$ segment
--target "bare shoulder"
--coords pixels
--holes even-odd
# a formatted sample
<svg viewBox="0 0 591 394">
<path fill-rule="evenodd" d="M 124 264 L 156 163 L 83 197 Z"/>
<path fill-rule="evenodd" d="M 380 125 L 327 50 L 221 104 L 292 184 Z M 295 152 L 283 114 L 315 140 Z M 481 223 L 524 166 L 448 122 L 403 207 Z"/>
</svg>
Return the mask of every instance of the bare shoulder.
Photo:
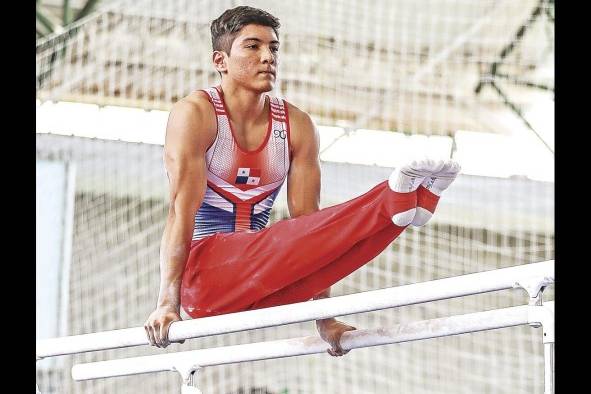
<svg viewBox="0 0 591 394">
<path fill-rule="evenodd" d="M 292 143 L 295 148 L 311 145 L 316 145 L 319 140 L 318 132 L 315 124 L 310 115 L 289 102 L 287 102 L 290 125 L 291 137 Z"/>
<path fill-rule="evenodd" d="M 197 109 L 204 111 L 211 111 L 213 114 L 213 109 L 205 93 L 201 91 L 194 91 L 177 102 L 175 105 L 184 106 L 193 106 Z"/>
<path fill-rule="evenodd" d="M 217 124 L 214 111 L 211 105 L 205 96 L 199 92 L 195 92 L 185 97 L 174 104 L 170 112 L 167 126 L 165 142 L 165 147 L 172 149 L 180 148 L 185 149 L 193 148 L 199 150 L 199 148 L 206 148 L 212 143 L 215 138 L 217 128 Z"/>
<path fill-rule="evenodd" d="M 312 119 L 308 113 L 300 109 L 291 103 L 286 101 L 287 105 L 290 122 L 290 126 L 295 127 L 304 127 L 308 128 L 310 127 L 314 127 L 314 123 Z"/>
</svg>

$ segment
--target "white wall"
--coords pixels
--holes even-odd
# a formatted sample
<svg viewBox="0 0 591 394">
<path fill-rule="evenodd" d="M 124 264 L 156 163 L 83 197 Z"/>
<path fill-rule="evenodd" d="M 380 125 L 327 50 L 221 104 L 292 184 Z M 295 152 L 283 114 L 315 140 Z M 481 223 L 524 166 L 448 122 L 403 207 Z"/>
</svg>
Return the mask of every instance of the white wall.
<svg viewBox="0 0 591 394">
<path fill-rule="evenodd" d="M 61 161 L 37 160 L 36 165 L 36 339 L 47 338 L 62 335 L 66 329 L 67 315 L 69 274 L 72 236 L 74 193 L 74 169 L 72 165 Z"/>
</svg>

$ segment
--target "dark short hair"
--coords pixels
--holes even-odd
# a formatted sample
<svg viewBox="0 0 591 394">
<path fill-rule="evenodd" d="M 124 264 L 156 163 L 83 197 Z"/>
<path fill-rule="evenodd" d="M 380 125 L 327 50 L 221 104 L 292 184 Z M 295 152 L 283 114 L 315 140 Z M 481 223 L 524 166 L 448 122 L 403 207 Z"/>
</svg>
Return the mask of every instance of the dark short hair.
<svg viewBox="0 0 591 394">
<path fill-rule="evenodd" d="M 247 6 L 240 6 L 227 10 L 211 23 L 212 46 L 214 51 L 223 51 L 230 55 L 231 46 L 238 32 L 245 26 L 249 24 L 253 24 L 271 27 L 278 37 L 278 29 L 280 26 L 279 19 L 267 12 L 259 9 Z"/>
</svg>

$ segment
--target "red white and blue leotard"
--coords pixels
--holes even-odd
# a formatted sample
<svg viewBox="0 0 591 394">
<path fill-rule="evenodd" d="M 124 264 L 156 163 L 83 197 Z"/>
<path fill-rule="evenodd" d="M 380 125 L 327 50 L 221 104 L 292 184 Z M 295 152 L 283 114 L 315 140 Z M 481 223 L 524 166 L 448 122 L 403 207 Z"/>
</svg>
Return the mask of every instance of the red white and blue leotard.
<svg viewBox="0 0 591 394">
<path fill-rule="evenodd" d="M 246 151 L 238 146 L 229 120 L 221 89 L 213 87 L 204 90 L 213 106 L 217 120 L 217 137 L 206 153 L 207 177 L 207 187 L 203 202 L 195 216 L 194 230 L 192 239 L 195 241 L 218 232 L 226 233 L 247 230 L 261 230 L 266 226 L 275 199 L 288 174 L 290 162 L 289 149 L 290 133 L 287 106 L 284 100 L 267 95 L 270 109 L 267 131 L 262 143 L 256 150 Z"/>
</svg>

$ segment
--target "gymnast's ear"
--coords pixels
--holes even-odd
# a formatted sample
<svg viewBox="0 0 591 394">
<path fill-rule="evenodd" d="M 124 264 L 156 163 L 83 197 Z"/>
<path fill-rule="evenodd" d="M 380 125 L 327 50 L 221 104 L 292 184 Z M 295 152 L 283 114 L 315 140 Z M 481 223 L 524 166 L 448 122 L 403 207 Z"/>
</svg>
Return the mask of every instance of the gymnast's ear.
<svg viewBox="0 0 591 394">
<path fill-rule="evenodd" d="M 212 59 L 214 66 L 216 70 L 217 71 L 221 73 L 226 73 L 227 71 L 227 54 L 223 51 L 214 51 L 212 55 Z"/>
</svg>

